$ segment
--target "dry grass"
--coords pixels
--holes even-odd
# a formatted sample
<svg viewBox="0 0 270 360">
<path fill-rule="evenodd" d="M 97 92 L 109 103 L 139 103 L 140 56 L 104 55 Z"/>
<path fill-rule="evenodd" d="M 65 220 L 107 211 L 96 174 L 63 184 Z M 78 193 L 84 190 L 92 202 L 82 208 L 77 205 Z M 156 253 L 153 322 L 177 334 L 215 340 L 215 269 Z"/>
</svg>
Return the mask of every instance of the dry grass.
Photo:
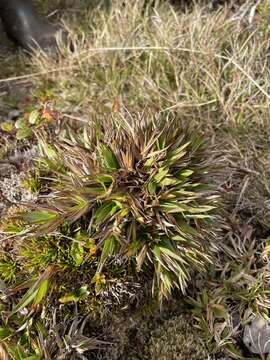
<svg viewBox="0 0 270 360">
<path fill-rule="evenodd" d="M 109 13 L 98 9 L 82 14 L 81 27 L 73 25 L 73 32 L 76 32 L 75 53 L 64 56 L 58 63 L 46 57 L 37 57 L 33 58 L 35 70 L 47 73 L 39 78 L 44 92 L 44 84 L 50 84 L 50 88 L 61 106 L 67 110 L 71 107 L 74 115 L 74 102 L 77 111 L 85 116 L 110 111 L 112 103 L 116 101 L 121 105 L 134 110 L 149 107 L 162 111 L 168 109 L 176 111 L 189 120 L 204 119 L 213 127 L 246 123 L 255 119 L 257 123 L 261 121 L 267 116 L 269 96 L 269 75 L 267 69 L 267 51 L 268 35 L 267 28 L 261 31 L 243 26 L 233 19 L 226 8 L 210 14 L 201 7 L 195 7 L 191 13 L 178 14 L 167 2 L 156 9 L 144 9 L 141 1 L 132 2 L 123 7 L 120 0 Z"/>
</svg>

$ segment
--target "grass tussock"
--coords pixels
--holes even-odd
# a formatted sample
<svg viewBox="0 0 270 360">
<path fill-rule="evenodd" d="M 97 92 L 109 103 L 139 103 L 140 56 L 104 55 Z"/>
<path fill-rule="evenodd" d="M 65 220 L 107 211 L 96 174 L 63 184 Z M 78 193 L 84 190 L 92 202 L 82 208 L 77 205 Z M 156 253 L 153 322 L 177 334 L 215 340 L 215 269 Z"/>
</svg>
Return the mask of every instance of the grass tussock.
<svg viewBox="0 0 270 360">
<path fill-rule="evenodd" d="M 74 37 L 75 51 L 56 63 L 45 57 L 34 58 L 36 72 L 45 72 L 40 78 L 40 86 L 45 96 L 47 87 L 61 108 L 68 112 L 72 109 L 72 113 L 85 118 L 90 115 L 109 113 L 113 106 L 124 106 L 140 111 L 144 107 L 164 111 L 168 109 L 178 112 L 190 121 L 197 121 L 202 125 L 200 119 L 204 118 L 207 125 L 217 128 L 221 126 L 250 123 L 256 118 L 256 123 L 263 121 L 268 111 L 266 105 L 269 100 L 268 89 L 267 55 L 268 33 L 267 26 L 263 27 L 263 14 L 256 19 L 259 28 L 254 31 L 234 20 L 226 7 L 210 14 L 203 7 L 195 6 L 192 11 L 179 14 L 167 1 L 155 9 L 145 6 L 143 2 L 138 1 L 122 5 L 121 1 L 106 11 L 102 11 L 98 8 L 82 14 L 81 25 L 73 26 L 77 37 Z"/>
<path fill-rule="evenodd" d="M 45 200 L 42 194 L 37 205 L 33 204 L 33 210 L 18 215 L 20 220 L 31 226 L 30 233 L 39 235 L 54 235 L 66 225 L 72 225 L 69 229 L 64 229 L 63 236 L 78 239 L 72 246 L 78 247 L 78 266 L 84 261 L 79 254 L 87 244 L 91 242 L 91 249 L 100 252 L 97 269 L 99 277 L 109 257 L 116 257 L 122 262 L 121 257 L 132 260 L 136 258 L 137 272 L 150 260 L 155 269 L 154 282 L 159 289 L 162 296 L 169 295 L 173 287 L 179 287 L 184 292 L 190 277 L 189 268 L 203 270 L 205 263 L 209 263 L 218 246 L 217 236 L 213 224 L 216 220 L 213 211 L 216 207 L 218 197 L 206 180 L 208 160 L 201 140 L 190 130 L 183 128 L 177 119 L 163 118 L 153 119 L 146 114 L 136 118 L 114 117 L 106 120 L 104 124 L 93 124 L 85 128 L 81 137 L 71 134 L 56 145 L 45 143 L 42 138 L 39 143 L 45 157 L 40 159 L 41 166 L 50 174 L 51 184 L 46 186 L 48 193 Z M 38 262 L 37 269 L 43 268 L 42 264 Z M 32 262 L 36 256 L 31 252 Z M 27 247 L 25 239 L 23 247 Z"/>
</svg>

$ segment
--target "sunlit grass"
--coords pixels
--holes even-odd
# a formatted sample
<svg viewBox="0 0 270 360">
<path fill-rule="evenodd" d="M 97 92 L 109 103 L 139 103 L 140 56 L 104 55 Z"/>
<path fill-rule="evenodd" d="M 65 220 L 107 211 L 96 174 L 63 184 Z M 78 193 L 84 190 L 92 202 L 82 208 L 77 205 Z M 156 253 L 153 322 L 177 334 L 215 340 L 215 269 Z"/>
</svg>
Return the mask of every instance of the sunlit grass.
<svg viewBox="0 0 270 360">
<path fill-rule="evenodd" d="M 243 355 L 240 346 L 243 327 L 253 313 L 268 316 L 269 303 L 268 282 L 269 180 L 269 34 L 267 1 L 261 1 L 250 23 L 250 13 L 241 8 L 233 13 L 227 6 L 211 11 L 202 2 L 183 11 L 165 1 L 153 8 L 142 1 L 114 1 L 112 8 L 100 7 L 85 9 L 83 2 L 77 3 L 68 12 L 63 22 L 70 31 L 75 51 L 61 47 L 61 56 L 56 59 L 39 53 L 28 59 L 27 74 L 20 68 L 14 73 L 8 58 L 5 63 L 0 81 L 1 86 L 23 82 L 31 88 L 28 99 L 31 104 L 48 104 L 58 114 L 50 124 L 50 128 L 56 124 L 56 137 L 46 128 L 52 138 L 44 139 L 42 149 L 51 144 L 39 166 L 43 170 L 23 184 L 41 193 L 44 213 L 40 214 L 40 207 L 25 217 L 37 232 L 34 236 L 14 237 L 14 230 L 22 231 L 22 223 L 14 223 L 12 237 L 1 243 L 1 280 L 8 285 L 8 301 L 4 295 L 1 337 L 6 340 L 14 359 L 20 358 L 18 353 L 40 356 L 50 322 L 45 315 L 44 329 L 31 327 L 41 308 L 47 314 L 53 314 L 44 304 L 54 294 L 53 308 L 58 309 L 59 304 L 73 303 L 82 304 L 95 290 L 99 292 L 116 274 L 122 286 L 127 279 L 128 286 L 138 280 L 130 275 L 146 265 L 148 275 L 154 266 L 158 274 L 154 279 L 155 289 L 160 288 L 167 296 L 173 287 L 185 288 L 186 282 L 191 285 L 188 289 L 195 320 L 210 351 L 217 353 L 225 348 L 232 358 Z M 92 148 L 96 144 L 86 130 L 79 141 L 82 130 L 92 124 L 103 123 L 129 112 L 178 119 L 206 141 L 213 157 L 216 167 L 211 174 L 211 181 L 220 190 L 226 210 L 223 214 L 223 252 L 207 274 L 207 281 L 197 276 L 189 280 L 188 272 L 178 281 L 179 263 L 183 260 L 171 238 L 170 259 L 154 251 L 155 237 L 131 248 L 126 240 L 127 224 L 113 228 L 112 223 L 122 214 L 124 220 L 133 218 L 136 226 L 133 231 L 139 233 L 146 218 L 156 219 L 151 206 L 135 217 L 134 211 L 124 215 L 127 202 L 122 198 L 110 199 L 109 207 L 104 206 L 119 177 L 119 170 L 129 166 L 135 171 L 128 188 L 140 172 L 134 168 L 133 150 L 125 148 L 125 157 L 119 156 L 120 139 L 116 145 L 109 136 L 94 152 Z M 99 158 L 97 175 L 105 171 L 107 178 L 100 179 L 97 188 L 106 195 L 106 200 L 85 199 L 82 159 L 89 161 L 86 146 Z M 116 253 L 128 253 L 132 266 L 125 268 L 121 258 L 116 266 L 111 262 Z M 120 228 L 121 241 L 111 239 L 104 248 L 106 229 L 115 230 Z M 149 184 L 150 172 L 146 190 L 151 199 L 160 196 L 157 184 Z M 8 155 L 13 133 L 4 138 L 0 156 Z M 92 223 L 81 221 L 90 210 L 97 214 Z M 162 274 L 164 268 L 173 268 L 173 279 L 169 281 Z M 161 208 L 166 219 L 162 232 L 169 223 L 167 215 L 175 204 L 169 204 L 170 208 Z M 86 225 L 90 226 L 94 238 L 87 242 L 85 235 Z M 196 220 L 196 242 L 204 229 Z M 33 127 L 31 141 L 44 130 Z M 162 181 L 162 168 L 156 158 L 154 162 Z M 170 182 L 175 174 L 169 165 L 168 173 Z M 77 277 L 86 257 L 89 263 Z M 55 355 L 57 351 L 50 342 L 49 353 Z M 213 254 L 207 252 L 202 254 L 208 262 Z M 35 341 L 25 341 L 28 330 Z M 69 355 L 69 344 L 59 352 Z M 67 123 L 73 130 L 75 136 L 65 130 Z M 3 102 L 2 108 L 7 109 L 15 105 Z M 100 306 L 90 300 L 91 310 Z M 61 204 L 61 209 L 51 213 L 53 207 Z M 59 235 L 62 226 L 66 227 L 62 239 Z M 184 169 L 193 170 L 192 160 Z M 189 172 L 186 181 L 193 180 L 193 174 Z M 196 250 L 196 258 L 201 255 L 202 248 Z M 88 278 L 93 278 L 93 282 L 85 285 Z M 14 309 L 10 319 L 5 315 Z M 91 186 L 97 185 L 97 179 L 92 180 Z M 63 138 L 70 139 L 63 147 Z M 65 194 L 72 202 L 64 201 Z M 17 251 L 7 252 L 13 246 Z M 128 144 L 135 140 L 128 137 Z M 186 150 L 193 150 L 190 143 Z M 13 332 L 20 328 L 18 336 Z M 19 337 L 19 346 L 14 345 Z M 48 193 L 54 196 L 54 203 Z M 21 285 L 27 279 L 32 280 Z M 189 140 L 185 138 L 184 146 Z"/>
</svg>

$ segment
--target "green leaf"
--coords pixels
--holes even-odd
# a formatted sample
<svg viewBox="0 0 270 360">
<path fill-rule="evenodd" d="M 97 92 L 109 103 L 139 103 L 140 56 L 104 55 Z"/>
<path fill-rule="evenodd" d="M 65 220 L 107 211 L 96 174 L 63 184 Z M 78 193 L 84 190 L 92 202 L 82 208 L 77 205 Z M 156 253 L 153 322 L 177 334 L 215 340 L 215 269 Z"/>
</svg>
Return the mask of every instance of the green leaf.
<svg viewBox="0 0 270 360">
<path fill-rule="evenodd" d="M 178 179 L 177 179 L 171 176 L 168 176 L 166 177 L 162 180 L 161 180 L 159 184 L 163 186 L 174 186 L 179 184 L 183 181 Z"/>
<path fill-rule="evenodd" d="M 189 211 L 189 207 L 186 205 L 182 203 L 175 201 L 165 201 L 163 202 L 162 202 L 160 206 L 161 206 L 162 210 L 166 212 L 167 213 L 177 213 Z"/>
<path fill-rule="evenodd" d="M 7 338 L 13 334 L 14 334 L 14 331 L 12 329 L 8 328 L 0 327 L 0 340 L 3 340 Z"/>
<path fill-rule="evenodd" d="M 195 215 L 186 215 L 187 218 L 198 219 L 210 219 L 211 217 L 211 215 L 193 214 Z"/>
<path fill-rule="evenodd" d="M 155 158 L 154 157 L 150 157 L 145 163 L 144 165 L 146 168 L 150 167 L 154 164 L 155 160 Z"/>
<path fill-rule="evenodd" d="M 83 285 L 85 286 L 81 286 L 79 290 L 79 293 L 80 297 L 84 296 L 89 294 L 88 287 L 87 285 Z"/>
<path fill-rule="evenodd" d="M 58 214 L 56 212 L 47 210 L 41 210 L 37 211 L 33 211 L 26 213 L 24 213 L 20 216 L 23 220 L 28 222 L 32 224 L 42 224 L 52 220 L 56 218 Z"/>
<path fill-rule="evenodd" d="M 127 217 L 127 216 L 130 212 L 131 211 L 127 208 L 123 208 L 123 209 L 119 211 L 117 215 L 122 218 Z"/>
<path fill-rule="evenodd" d="M 38 143 L 41 154 L 50 160 L 54 161 L 59 160 L 59 157 L 55 148 L 50 144 L 46 143 L 44 139 L 40 138 L 38 139 Z"/>
<path fill-rule="evenodd" d="M 179 227 L 182 232 L 182 233 L 186 234 L 187 233 L 196 236 L 198 236 L 198 231 L 193 227 L 189 225 L 189 224 L 184 221 L 182 217 L 175 217 L 176 220 Z"/>
<path fill-rule="evenodd" d="M 39 112 L 36 110 L 34 110 L 30 113 L 29 118 L 28 120 L 30 124 L 34 125 L 39 117 Z"/>
<path fill-rule="evenodd" d="M 63 303 L 74 302 L 78 302 L 80 299 L 80 297 L 74 294 L 68 294 L 66 295 L 62 296 L 64 297 L 59 298 L 59 302 Z"/>
<path fill-rule="evenodd" d="M 97 174 L 96 176 L 95 174 L 95 179 L 100 182 L 104 184 L 104 183 L 107 184 L 111 184 L 113 181 L 113 177 L 111 175 L 103 174 Z"/>
<path fill-rule="evenodd" d="M 240 359 L 242 358 L 242 352 L 238 349 L 236 347 L 233 343 L 227 343 L 229 344 L 225 344 L 224 347 L 229 350 L 229 351 L 235 355 Z M 259 358 L 255 358 L 252 360 L 259 360 Z"/>
<path fill-rule="evenodd" d="M 14 308 L 11 312 L 10 316 L 11 316 L 20 311 L 26 307 L 35 299 L 42 299 L 45 294 L 47 290 L 47 285 L 49 285 L 45 282 L 44 284 L 44 280 L 49 278 L 50 275 L 52 270 L 51 267 L 50 267 L 42 273 L 39 277 L 29 289 L 19 302 Z M 40 289 L 41 286 L 41 291 Z"/>
<path fill-rule="evenodd" d="M 204 308 L 204 304 L 201 303 L 203 302 L 194 299 L 190 297 L 189 298 L 185 300 L 185 302 L 195 308 L 197 308 L 201 310 L 205 309 Z"/>
<path fill-rule="evenodd" d="M 157 184 L 165 178 L 169 171 L 169 169 L 167 168 L 161 168 L 157 171 L 159 172 L 154 176 L 153 180 L 154 178 L 154 180 Z"/>
<path fill-rule="evenodd" d="M 192 175 L 194 172 L 194 171 L 186 169 L 187 170 L 184 170 L 178 173 L 178 176 L 184 177 L 188 177 Z"/>
<path fill-rule="evenodd" d="M 109 214 L 114 215 L 119 209 L 120 211 L 123 207 L 123 206 L 119 201 L 113 201 L 114 205 L 112 208 L 111 213 Z"/>
<path fill-rule="evenodd" d="M 97 272 L 101 272 L 102 268 L 106 261 L 108 257 L 114 253 L 116 248 L 116 241 L 115 236 L 112 235 L 105 240 L 104 243 L 98 266 Z"/>
<path fill-rule="evenodd" d="M 37 295 L 38 293 L 38 288 L 37 290 L 34 286 L 32 287 L 31 287 L 19 302 L 14 308 L 11 313 L 11 315 L 12 315 L 20 311 L 29 305 Z"/>
<path fill-rule="evenodd" d="M 81 210 L 85 210 L 86 211 L 89 205 L 89 203 L 88 199 L 84 198 L 84 197 L 77 194 L 71 194 L 70 197 L 73 202 L 72 206 L 68 207 L 68 211 L 71 212 L 76 212 Z"/>
<path fill-rule="evenodd" d="M 98 207 L 93 216 L 93 218 L 97 223 L 103 221 L 110 213 L 111 212 L 114 205 L 113 201 L 108 203 L 105 203 Z"/>
<path fill-rule="evenodd" d="M 153 181 L 149 181 L 148 185 L 147 186 L 148 190 L 151 195 L 155 194 L 157 186 L 157 184 Z"/>
<path fill-rule="evenodd" d="M 6 132 L 12 132 L 13 128 L 14 130 L 14 125 L 12 123 L 8 122 L 2 122 L 0 125 L 1 129 Z"/>
<path fill-rule="evenodd" d="M 29 126 L 28 122 L 24 118 L 20 118 L 15 122 L 15 126 L 17 130 L 16 137 L 18 140 L 23 139 L 31 135 L 32 133 L 32 131 L 30 127 Z"/>
<path fill-rule="evenodd" d="M 31 135 L 32 134 L 32 130 L 28 126 L 24 126 L 26 127 L 19 128 L 16 133 L 16 138 L 19 140 L 23 139 Z"/>
<path fill-rule="evenodd" d="M 28 126 L 26 119 L 22 117 L 23 118 L 19 118 L 15 123 L 15 128 L 18 129 L 22 128 L 26 126 Z"/>
<path fill-rule="evenodd" d="M 176 149 L 169 152 L 167 156 L 167 159 L 166 164 L 174 164 L 172 163 L 176 162 L 185 155 L 186 155 L 187 151 L 185 149 L 190 145 L 191 141 L 189 141 L 180 147 Z"/>
<path fill-rule="evenodd" d="M 228 315 L 228 314 L 224 306 L 220 304 L 213 304 L 212 303 L 211 308 L 216 318 L 221 319 L 227 319 Z"/>
<path fill-rule="evenodd" d="M 174 241 L 180 241 L 185 242 L 188 240 L 186 238 L 179 235 L 175 235 L 177 236 L 173 236 L 172 239 Z"/>
<path fill-rule="evenodd" d="M 183 196 L 184 196 L 189 199 L 195 199 L 199 197 L 200 195 L 198 193 L 190 191 L 188 191 L 184 189 L 180 189 L 174 192 L 178 197 L 178 195 Z"/>
<path fill-rule="evenodd" d="M 33 306 L 35 306 L 39 304 L 42 300 L 46 294 L 46 293 L 48 289 L 48 285 L 49 283 L 48 279 L 45 279 L 40 283 L 37 294 L 33 303 Z"/>
<path fill-rule="evenodd" d="M 111 149 L 106 145 L 101 145 L 101 152 L 103 157 L 104 163 L 104 164 L 107 169 L 114 170 L 119 168 L 119 165 L 117 160 Z"/>
<path fill-rule="evenodd" d="M 215 209 L 216 208 L 215 206 L 205 205 L 199 205 L 199 206 L 195 208 L 196 207 L 189 207 L 188 210 L 190 213 L 195 213 L 195 214 L 197 213 L 208 212 Z"/>
<path fill-rule="evenodd" d="M 109 199 L 113 200 L 114 201 L 119 203 L 117 204 L 121 204 L 126 201 L 127 201 L 128 196 L 127 195 L 126 193 L 122 193 L 118 192 L 120 193 L 115 193 L 110 196 Z"/>
<path fill-rule="evenodd" d="M 208 293 L 205 288 L 202 293 L 202 301 L 205 306 L 208 305 L 209 299 Z"/>
<path fill-rule="evenodd" d="M 63 303 L 76 302 L 77 302 L 89 295 L 90 293 L 87 285 L 84 285 L 83 287 L 82 285 L 76 294 L 74 293 L 67 294 L 59 298 L 59 302 Z"/>
<path fill-rule="evenodd" d="M 167 255 L 173 259 L 174 259 L 178 262 L 182 263 L 186 263 L 187 264 L 184 259 L 168 248 L 164 247 L 159 247 L 161 252 L 165 253 Z"/>
<path fill-rule="evenodd" d="M 161 208 L 165 211 L 169 213 L 176 213 L 183 212 L 193 214 L 197 214 L 211 211 L 212 210 L 216 208 L 214 206 L 210 206 L 204 205 L 206 206 L 200 205 L 197 206 L 199 207 L 195 207 L 189 206 L 187 205 L 182 202 L 174 201 L 165 201 L 161 203 Z"/>
<path fill-rule="evenodd" d="M 102 194 L 106 191 L 104 191 L 104 187 L 100 186 L 99 187 L 95 186 L 86 186 L 88 187 L 84 187 L 84 192 L 87 194 L 93 194 L 95 195 Z"/>
</svg>

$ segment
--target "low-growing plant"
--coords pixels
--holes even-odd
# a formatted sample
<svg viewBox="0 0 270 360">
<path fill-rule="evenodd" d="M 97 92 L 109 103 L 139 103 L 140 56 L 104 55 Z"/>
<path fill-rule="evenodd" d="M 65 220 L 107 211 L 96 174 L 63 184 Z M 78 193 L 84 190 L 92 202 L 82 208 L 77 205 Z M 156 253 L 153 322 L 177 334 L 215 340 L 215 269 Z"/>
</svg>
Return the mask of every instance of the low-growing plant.
<svg viewBox="0 0 270 360">
<path fill-rule="evenodd" d="M 85 267 L 93 254 L 95 260 L 92 265 L 96 274 L 92 282 L 105 270 L 108 259 L 113 258 L 136 265 L 137 271 L 143 271 L 146 266 L 154 269 L 153 283 L 159 290 L 160 295 L 168 296 L 174 287 L 179 288 L 184 292 L 192 270 L 202 270 L 210 262 L 217 247 L 217 237 L 213 223 L 217 196 L 207 182 L 207 165 L 209 161 L 205 145 L 197 135 L 174 118 L 156 118 L 145 115 L 134 120 L 131 116 L 110 119 L 100 123 L 93 123 L 84 129 L 83 135 L 76 135 L 70 131 L 68 137 L 56 143 L 47 143 L 44 137 L 40 138 L 39 145 L 44 156 L 40 161 L 40 166 L 52 172 L 50 179 L 50 194 L 40 197 L 38 204 L 32 204 L 31 209 L 19 213 L 16 217 L 30 226 L 22 247 L 22 255 L 31 269 L 35 267 L 41 269 L 51 264 L 61 263 L 63 269 L 70 264 L 76 268 Z M 62 260 L 66 255 L 66 266 Z M 49 247 L 54 249 L 48 254 Z M 60 255 L 64 248 L 64 255 Z"/>
<path fill-rule="evenodd" d="M 55 117 L 55 113 L 52 114 L 49 106 L 46 102 L 43 107 L 39 109 L 32 110 L 32 107 L 16 120 L 15 124 L 9 121 L 1 123 L 0 127 L 3 132 L 13 134 L 15 135 L 17 140 L 21 140 L 32 136 L 43 127 L 50 125 L 51 120 Z"/>
<path fill-rule="evenodd" d="M 89 331 L 85 329 L 88 318 L 85 316 L 80 316 L 75 305 L 75 311 L 71 312 L 68 317 L 68 311 L 65 316 L 60 310 L 56 308 L 52 311 L 48 313 L 44 312 L 43 316 L 38 317 L 33 315 L 27 317 L 24 313 L 14 315 L 9 325 L 5 325 L 1 324 L 0 331 L 0 357 L 4 360 L 8 359 L 17 360 L 39 360 L 44 359 L 48 360 L 57 359 L 87 359 L 86 354 L 93 350 L 103 347 L 107 343 L 89 335 Z M 20 327 L 15 330 L 16 325 Z M 59 323 L 59 317 L 62 317 Z"/>
<path fill-rule="evenodd" d="M 237 358 L 250 359 L 251 356 L 245 357 L 248 353 L 242 348 L 243 339 L 243 329 L 255 316 L 263 318 L 269 321 L 269 267 L 267 263 L 268 255 L 268 240 L 256 243 L 251 235 L 251 239 L 247 238 L 246 243 L 240 241 L 241 247 L 237 248 L 236 241 L 234 243 L 235 248 L 230 252 L 230 256 L 223 255 L 222 263 L 221 267 L 212 266 L 208 274 L 208 281 L 204 283 L 204 286 L 197 290 L 194 298 L 189 298 L 187 301 L 191 307 L 193 315 L 193 319 L 198 323 L 194 325 L 200 329 L 204 342 L 208 344 L 208 349 L 213 353 L 219 353 L 219 351 L 223 351 L 233 358 Z M 242 223 L 239 231 L 244 231 Z M 235 235 L 238 233 L 235 228 Z M 226 238 L 223 243 L 227 243 Z M 258 359 L 258 356 L 252 358 Z"/>
<path fill-rule="evenodd" d="M 25 204 L 17 211 L 12 210 L 1 226 L 7 235 L 2 244 L 12 238 L 12 249 L 10 258 L 3 258 L 1 264 L 2 272 L 0 278 L 11 285 L 4 293 L 7 300 L 12 294 L 13 301 L 4 319 L 4 328 L 24 328 L 34 324 L 47 308 L 69 303 L 82 303 L 92 309 L 101 305 L 104 297 L 109 304 L 110 291 L 114 292 L 115 280 L 122 290 L 117 295 L 117 304 L 134 296 L 130 281 L 136 277 L 153 282 L 152 291 L 161 298 L 169 296 L 175 287 L 184 292 L 193 272 L 203 270 L 211 263 L 218 248 L 217 216 L 216 209 L 218 198 L 215 190 L 209 185 L 210 179 L 208 172 L 211 160 L 207 146 L 193 130 L 183 125 L 177 118 L 145 115 L 134 117 L 127 113 L 99 122 L 92 122 L 82 131 L 67 130 L 64 137 L 56 141 L 50 141 L 52 135 L 44 131 L 37 134 L 41 156 L 37 161 L 37 175 L 35 179 L 40 185 L 37 203 Z M 13 270 L 8 277 L 9 269 Z"/>
</svg>

